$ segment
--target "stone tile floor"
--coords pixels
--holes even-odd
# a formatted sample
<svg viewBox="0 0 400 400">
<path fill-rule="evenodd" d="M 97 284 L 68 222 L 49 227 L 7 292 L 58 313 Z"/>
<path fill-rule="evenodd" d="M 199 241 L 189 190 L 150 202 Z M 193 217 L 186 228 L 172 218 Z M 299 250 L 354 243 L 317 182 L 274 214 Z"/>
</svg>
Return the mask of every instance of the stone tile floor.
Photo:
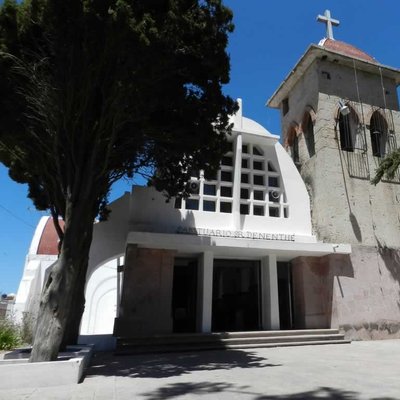
<svg viewBox="0 0 400 400">
<path fill-rule="evenodd" d="M 78 385 L 55 386 L 46 388 L 20 388 L 12 390 L 0 391 L 0 400 L 11 400 L 17 399 L 34 400 L 40 399 L 77 400 L 89 399 L 98 400 L 166 400 L 170 399 L 263 400 L 314 400 L 318 399 L 361 400 L 400 400 L 400 340 L 386 340 L 384 341 L 354 342 L 349 345 L 333 345 L 241 350 L 213 351 L 194 353 L 130 356 L 114 356 L 109 353 L 100 353 L 96 355 L 84 381 Z"/>
</svg>

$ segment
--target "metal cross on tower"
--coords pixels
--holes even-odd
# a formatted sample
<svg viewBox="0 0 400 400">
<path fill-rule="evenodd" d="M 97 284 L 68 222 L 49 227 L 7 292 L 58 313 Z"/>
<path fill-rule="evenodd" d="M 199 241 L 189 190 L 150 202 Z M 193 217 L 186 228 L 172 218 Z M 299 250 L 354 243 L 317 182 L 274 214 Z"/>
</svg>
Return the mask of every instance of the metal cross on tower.
<svg viewBox="0 0 400 400">
<path fill-rule="evenodd" d="M 338 26 L 340 22 L 341 21 L 331 18 L 331 14 L 329 10 L 326 10 L 324 14 L 325 15 L 318 15 L 317 20 L 319 22 L 327 23 L 326 24 L 326 33 L 327 38 L 334 40 L 332 26 Z"/>
</svg>

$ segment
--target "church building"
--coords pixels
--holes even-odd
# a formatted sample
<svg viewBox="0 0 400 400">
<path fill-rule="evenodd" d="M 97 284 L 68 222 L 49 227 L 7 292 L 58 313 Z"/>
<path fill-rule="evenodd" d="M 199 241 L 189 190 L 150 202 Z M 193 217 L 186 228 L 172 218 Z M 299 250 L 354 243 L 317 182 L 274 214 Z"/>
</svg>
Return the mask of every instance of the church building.
<svg viewBox="0 0 400 400">
<path fill-rule="evenodd" d="M 206 176 L 202 170 L 194 173 L 188 185 L 192 194 L 189 198 L 166 202 L 164 196 L 150 187 L 137 186 L 110 205 L 112 212 L 108 222 L 95 223 L 86 288 L 86 307 L 81 326 L 81 338 L 99 336 L 123 338 L 188 333 L 236 332 L 339 328 L 349 339 L 400 337 L 400 175 L 373 186 L 370 181 L 384 156 L 398 147 L 400 118 L 397 90 L 400 79 L 400 70 L 382 64 L 361 50 L 333 38 L 332 25 L 338 24 L 327 11 L 318 19 L 327 24 L 327 37 L 310 46 L 268 101 L 267 106 L 281 110 L 282 141 L 256 122 L 243 116 L 243 107 L 232 117 L 233 131 L 229 137 L 230 151 L 222 158 L 220 170 L 215 176 Z M 57 241 L 51 221 L 45 216 L 37 227 L 27 259 L 15 305 L 18 315 L 35 312 L 46 272 L 56 258 Z"/>
</svg>

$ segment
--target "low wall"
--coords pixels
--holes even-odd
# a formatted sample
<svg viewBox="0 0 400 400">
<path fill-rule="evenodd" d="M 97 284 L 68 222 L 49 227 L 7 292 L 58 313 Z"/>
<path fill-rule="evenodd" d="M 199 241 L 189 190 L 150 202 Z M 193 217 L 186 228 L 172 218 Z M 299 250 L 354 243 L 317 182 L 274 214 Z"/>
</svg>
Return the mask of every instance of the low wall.
<svg viewBox="0 0 400 400">
<path fill-rule="evenodd" d="M 0 390 L 14 389 L 23 387 L 30 388 L 45 387 L 79 383 L 83 378 L 85 369 L 89 366 L 92 353 L 92 346 L 68 346 L 66 352 L 60 353 L 57 361 L 47 362 L 29 363 L 28 360 L 30 354 L 30 350 L 18 350 L 4 354 L 4 359 L 0 361 Z"/>
</svg>

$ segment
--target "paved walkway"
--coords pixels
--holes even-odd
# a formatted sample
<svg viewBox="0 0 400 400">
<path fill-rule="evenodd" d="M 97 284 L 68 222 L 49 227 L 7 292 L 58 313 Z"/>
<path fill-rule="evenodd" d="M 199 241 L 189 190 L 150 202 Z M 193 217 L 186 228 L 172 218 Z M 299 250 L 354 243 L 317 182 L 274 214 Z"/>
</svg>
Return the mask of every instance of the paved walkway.
<svg viewBox="0 0 400 400">
<path fill-rule="evenodd" d="M 83 383 L 76 385 L 72 385 L 44 388 L 22 388 L 15 390 L 0 391 L 0 400 L 11 400 L 17 399 L 34 400 L 42 399 L 77 400 L 87 399 L 96 400 L 167 400 L 171 399 L 260 400 L 314 400 L 318 399 L 361 400 L 400 400 L 400 340 L 354 342 L 349 345 L 333 345 L 284 348 L 218 351 L 161 355 L 131 356 L 115 356 L 105 353 L 97 355 Z"/>
</svg>

